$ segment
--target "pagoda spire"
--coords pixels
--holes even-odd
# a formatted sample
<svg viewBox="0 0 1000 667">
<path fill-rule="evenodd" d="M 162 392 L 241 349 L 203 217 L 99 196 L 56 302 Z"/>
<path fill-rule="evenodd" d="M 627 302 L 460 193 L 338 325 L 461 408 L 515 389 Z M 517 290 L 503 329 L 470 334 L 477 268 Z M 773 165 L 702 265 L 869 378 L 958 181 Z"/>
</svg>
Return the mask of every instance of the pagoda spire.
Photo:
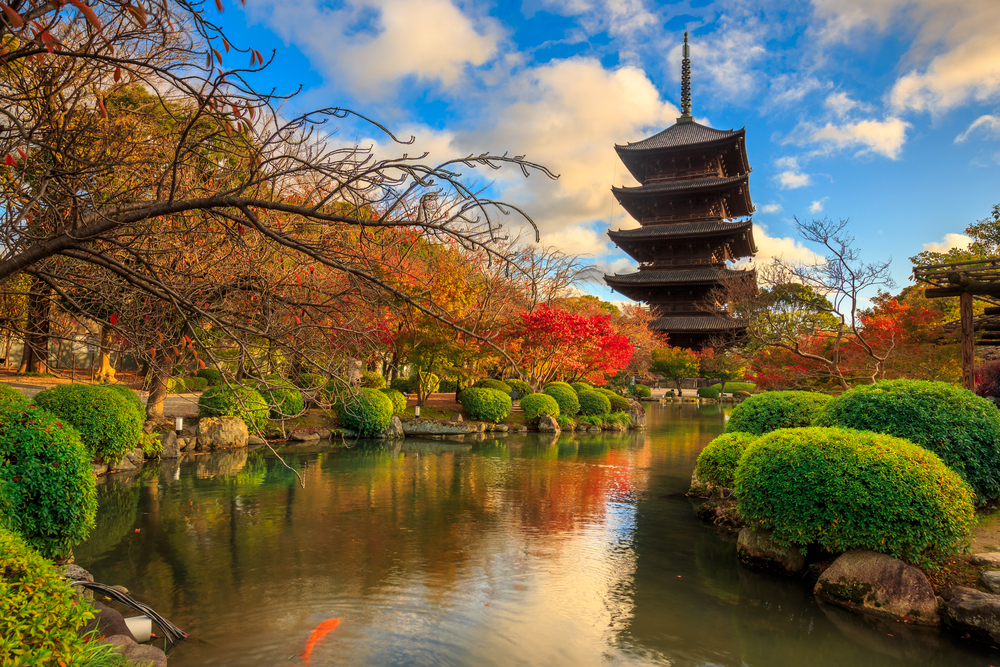
<svg viewBox="0 0 1000 667">
<path fill-rule="evenodd" d="M 678 124 L 695 122 L 691 113 L 690 67 L 690 55 L 688 39 L 688 32 L 685 31 L 684 36 L 682 68 L 681 82 L 682 86 L 681 93 L 681 108 L 682 114 L 677 120 Z"/>
</svg>

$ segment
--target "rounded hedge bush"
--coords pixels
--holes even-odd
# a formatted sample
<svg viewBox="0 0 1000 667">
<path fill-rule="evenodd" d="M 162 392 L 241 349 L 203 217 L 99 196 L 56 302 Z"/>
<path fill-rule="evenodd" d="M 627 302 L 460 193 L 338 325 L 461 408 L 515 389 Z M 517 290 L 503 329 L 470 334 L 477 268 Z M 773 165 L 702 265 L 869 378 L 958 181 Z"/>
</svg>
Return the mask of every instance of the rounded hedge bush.
<svg viewBox="0 0 1000 667">
<path fill-rule="evenodd" d="M 268 405 L 270 418 L 278 420 L 292 418 L 301 414 L 305 409 L 305 402 L 301 393 L 290 380 L 283 379 L 268 379 L 255 386 L 258 392 Z"/>
<path fill-rule="evenodd" d="M 823 407 L 830 399 L 828 395 L 819 393 L 802 391 L 774 391 L 755 395 L 735 407 L 725 428 L 726 432 L 744 432 L 759 435 L 778 429 L 804 427 L 812 425 L 813 421 L 822 413 Z"/>
<path fill-rule="evenodd" d="M 568 416 L 573 416 L 580 412 L 580 403 L 577 393 L 568 384 L 562 383 L 550 383 L 544 387 L 543 393 L 547 394 L 555 399 L 560 409 L 560 414 Z"/>
<path fill-rule="evenodd" d="M 268 424 L 268 417 L 270 409 L 267 402 L 253 386 L 241 385 L 228 386 L 224 384 L 208 388 L 200 397 L 198 403 L 198 409 L 199 417 L 212 417 L 229 416 L 240 417 L 246 424 L 251 434 L 256 434 L 264 431 Z"/>
<path fill-rule="evenodd" d="M 359 386 L 363 388 L 382 389 L 386 387 L 385 379 L 378 373 L 369 371 L 364 371 L 361 375 L 359 383 Z"/>
<path fill-rule="evenodd" d="M 544 385 L 543 390 L 552 387 L 562 387 L 570 389 L 574 388 L 568 383 L 560 381 L 553 381 Z"/>
<path fill-rule="evenodd" d="M 56 566 L 31 549 L 21 536 L 0 527 L 0 661 L 5 665 L 66 665 L 96 667 L 120 666 L 127 664 L 121 655 L 112 652 L 111 646 L 94 641 L 84 633 L 84 625 L 96 615 L 90 605 L 80 603 L 74 590 L 66 584 Z"/>
<path fill-rule="evenodd" d="M 603 416 L 611 413 L 611 404 L 607 396 L 597 391 L 587 391 L 580 394 L 579 399 L 580 410 L 581 414 L 589 416 Z"/>
<path fill-rule="evenodd" d="M 397 415 L 401 415 L 405 413 L 407 405 L 407 401 L 401 392 L 393 389 L 381 389 L 380 391 L 388 397 L 392 403 L 393 409 L 393 414 Z"/>
<path fill-rule="evenodd" d="M 458 381 L 453 379 L 440 379 L 438 387 L 438 392 L 443 393 L 456 393 L 458 390 Z"/>
<path fill-rule="evenodd" d="M 387 395 L 376 389 L 368 388 L 361 388 L 353 395 L 346 397 L 341 404 L 337 406 L 341 422 L 344 426 L 357 432 L 361 435 L 376 435 L 382 433 L 389 427 L 393 414 L 393 401 Z"/>
<path fill-rule="evenodd" d="M 570 387 L 579 394 L 580 393 L 586 391 L 593 390 L 592 385 L 584 382 L 573 382 L 575 383 L 570 383 Z"/>
<path fill-rule="evenodd" d="M 638 398 L 651 398 L 651 388 L 648 386 L 640 384 L 635 384 L 632 389 L 632 395 Z"/>
<path fill-rule="evenodd" d="M 970 488 L 932 452 L 910 442 L 888 435 L 837 428 L 814 427 L 778 430 L 760 438 L 745 451 L 735 473 L 735 489 L 740 514 L 750 527 L 773 531 L 773 540 L 780 545 L 806 546 L 815 543 L 835 553 L 855 549 L 870 549 L 913 562 L 925 563 L 934 556 L 957 552 L 965 541 L 975 519 Z"/>
<path fill-rule="evenodd" d="M 105 388 L 114 392 L 121 396 L 132 409 L 139 420 L 143 422 L 146 421 L 145 406 L 135 391 L 121 384 L 116 384 L 112 385 L 105 385 Z"/>
<path fill-rule="evenodd" d="M 710 399 L 718 399 L 721 393 L 721 385 L 711 385 L 713 386 L 699 388 L 697 391 L 697 395 L 701 398 Z"/>
<path fill-rule="evenodd" d="M 0 407 L 0 526 L 17 532 L 31 545 L 45 556 L 53 558 L 69 555 L 74 545 L 84 540 L 94 524 L 96 509 L 95 479 L 91 469 L 91 457 L 78 432 L 66 421 L 34 405 Z"/>
<path fill-rule="evenodd" d="M 608 398 L 611 406 L 611 412 L 624 412 L 628 410 L 628 400 L 621 396 L 610 390 L 598 388 L 594 390 L 602 394 Z"/>
<path fill-rule="evenodd" d="M 969 483 L 976 495 L 978 504 L 1000 497 L 1000 413 L 991 402 L 968 391 L 942 382 L 907 380 L 890 380 L 854 388 L 829 402 L 819 420 L 820 424 L 884 433 L 909 440 L 932 451 Z"/>
<path fill-rule="evenodd" d="M 736 432 L 720 435 L 714 439 L 702 450 L 697 460 L 696 473 L 699 480 L 727 488 L 732 488 L 735 482 L 734 477 L 740 458 L 749 446 L 760 437 L 747 433 Z"/>
<path fill-rule="evenodd" d="M 726 393 L 734 394 L 740 392 L 752 393 L 756 389 L 756 384 L 748 382 L 725 382 L 723 390 Z"/>
<path fill-rule="evenodd" d="M 196 376 L 206 379 L 208 382 L 208 386 L 215 386 L 222 383 L 223 379 L 222 373 L 218 369 L 212 368 L 204 368 L 197 371 Z"/>
<path fill-rule="evenodd" d="M 396 378 L 389 383 L 389 388 L 399 391 L 402 393 L 410 393 L 411 389 L 410 378 Z"/>
<path fill-rule="evenodd" d="M 498 423 L 510 415 L 512 407 L 512 402 L 509 395 L 501 391 L 493 389 L 472 387 L 465 390 L 459 395 L 459 399 L 464 409 L 473 419 Z"/>
<path fill-rule="evenodd" d="M 107 463 L 112 467 L 117 465 L 128 452 L 141 444 L 142 428 L 145 416 L 138 416 L 133 407 L 120 391 L 104 386 L 73 384 L 63 384 L 41 392 L 35 396 L 33 403 L 70 423 L 79 433 L 82 441 L 96 459 Z"/>
<path fill-rule="evenodd" d="M 520 400 L 520 405 L 529 420 L 535 421 L 544 416 L 558 417 L 560 414 L 560 409 L 558 404 L 552 396 L 542 393 L 534 393 L 526 396 Z"/>
<path fill-rule="evenodd" d="M 533 393 L 530 385 L 526 382 L 517 378 L 506 379 L 505 381 L 518 396 L 522 398 L 527 396 Z"/>
<path fill-rule="evenodd" d="M 509 395 L 513 390 L 510 384 L 503 381 L 489 378 L 485 378 L 477 381 L 473 386 L 477 388 L 485 388 L 497 390 Z"/>
<path fill-rule="evenodd" d="M 22 405 L 27 403 L 28 399 L 22 393 L 6 384 L 0 384 L 0 406 L 7 405 Z"/>
</svg>

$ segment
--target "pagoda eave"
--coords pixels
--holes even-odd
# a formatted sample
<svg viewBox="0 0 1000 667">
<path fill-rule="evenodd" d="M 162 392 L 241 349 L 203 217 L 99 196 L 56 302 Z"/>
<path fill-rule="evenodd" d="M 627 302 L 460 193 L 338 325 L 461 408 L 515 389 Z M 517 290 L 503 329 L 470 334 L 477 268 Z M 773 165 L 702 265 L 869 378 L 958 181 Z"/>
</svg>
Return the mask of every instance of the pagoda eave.
<svg viewBox="0 0 1000 667">
<path fill-rule="evenodd" d="M 739 319 L 711 315 L 700 316 L 661 317 L 654 320 L 650 323 L 650 328 L 657 331 L 669 333 L 696 333 L 700 334 L 729 333 L 744 331 L 747 327 L 747 321 Z"/>
</svg>

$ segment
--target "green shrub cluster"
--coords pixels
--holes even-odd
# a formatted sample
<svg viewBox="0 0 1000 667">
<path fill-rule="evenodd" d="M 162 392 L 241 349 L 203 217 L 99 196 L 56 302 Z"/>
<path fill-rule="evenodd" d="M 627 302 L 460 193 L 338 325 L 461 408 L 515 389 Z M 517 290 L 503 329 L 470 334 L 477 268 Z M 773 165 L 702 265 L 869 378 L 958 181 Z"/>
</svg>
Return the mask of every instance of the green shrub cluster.
<svg viewBox="0 0 1000 667">
<path fill-rule="evenodd" d="M 352 395 L 345 398 L 337 408 L 343 425 L 357 432 L 361 435 L 370 436 L 382 433 L 389 427 L 393 414 L 393 402 L 391 398 L 377 389 L 362 388 Z"/>
<path fill-rule="evenodd" d="M 570 389 L 574 388 L 568 383 L 560 381 L 553 381 L 544 385 L 543 390 L 552 387 L 561 387 Z"/>
<path fill-rule="evenodd" d="M 651 398 L 651 390 L 648 386 L 640 384 L 635 384 L 632 388 L 632 395 L 638 398 Z"/>
<path fill-rule="evenodd" d="M 718 399 L 721 393 L 721 385 L 718 384 L 707 387 L 698 388 L 697 394 L 700 398 L 709 399 Z"/>
<path fill-rule="evenodd" d="M 191 393 L 203 391 L 209 386 L 209 379 L 204 377 L 196 376 L 194 377 L 185 377 L 171 378 L 167 380 L 167 391 L 170 393 Z"/>
<path fill-rule="evenodd" d="M 135 416 L 140 422 L 144 422 L 146 418 L 145 410 L 145 406 L 142 402 L 137 393 L 131 389 L 121 384 L 115 384 L 111 385 L 104 385 L 105 388 L 116 393 L 124 399 L 131 409 Z"/>
<path fill-rule="evenodd" d="M 590 415 L 582 414 L 578 417 L 578 421 L 582 424 L 588 424 L 594 426 L 601 427 L 603 426 L 606 415 Z"/>
<path fill-rule="evenodd" d="M 382 389 L 386 387 L 385 379 L 378 373 L 369 371 L 364 371 L 361 375 L 359 383 L 359 386 L 363 388 Z"/>
<path fill-rule="evenodd" d="M 518 396 L 520 399 L 533 393 L 530 385 L 526 382 L 517 378 L 506 379 L 505 381 Z"/>
<path fill-rule="evenodd" d="M 624 412 L 618 411 L 620 412 L 613 412 L 603 417 L 603 425 L 619 424 L 627 428 L 631 426 L 631 418 Z"/>
<path fill-rule="evenodd" d="M 128 452 L 141 444 L 142 428 L 145 416 L 138 416 L 133 407 L 120 391 L 104 386 L 73 384 L 63 384 L 41 392 L 34 397 L 35 404 L 70 423 L 79 433 L 84 444 L 96 459 L 107 463 L 111 466 L 116 466 Z"/>
<path fill-rule="evenodd" d="M 17 532 L 30 544 L 44 555 L 51 558 L 69 555 L 74 545 L 84 540 L 94 524 L 96 509 L 95 479 L 91 469 L 91 457 L 78 432 L 66 421 L 38 407 L 24 405 L 0 407 L 0 526 Z"/>
<path fill-rule="evenodd" d="M 593 390 L 592 385 L 584 382 L 575 382 L 570 384 L 571 388 L 579 394 L 585 391 Z"/>
<path fill-rule="evenodd" d="M 410 378 L 404 378 L 400 377 L 393 380 L 389 383 L 389 388 L 399 391 L 402 393 L 411 393 L 411 389 Z"/>
<path fill-rule="evenodd" d="M 611 406 L 611 412 L 627 412 L 629 405 L 628 400 L 616 393 L 610 390 L 600 388 L 593 390 L 602 394 L 607 397 Z"/>
<path fill-rule="evenodd" d="M 79 602 L 74 591 L 68 586 L 55 566 L 30 548 L 21 537 L 0 527 L 0 664 L 16 667 L 63 665 L 97 667 L 124 667 L 127 663 L 121 655 L 111 651 L 111 647 L 97 642 L 83 632 L 85 624 L 94 617 L 93 608 Z"/>
<path fill-rule="evenodd" d="M 289 380 L 275 377 L 271 377 L 259 383 L 251 384 L 265 401 L 269 407 L 269 418 L 278 420 L 294 418 L 302 413 L 305 409 L 305 401 L 299 389 Z"/>
<path fill-rule="evenodd" d="M 534 393 L 526 396 L 520 399 L 520 405 L 529 420 L 536 421 L 545 416 L 559 417 L 560 413 L 560 409 L 558 404 L 552 396 L 542 393 Z"/>
<path fill-rule="evenodd" d="M 980 504 L 1000 497 L 1000 412 L 988 399 L 977 396 L 971 392 L 942 382 L 907 380 L 891 380 L 857 387 L 830 401 L 819 420 L 820 424 L 884 433 L 908 440 L 931 450 L 970 484 Z"/>
<path fill-rule="evenodd" d="M 440 379 L 438 387 L 438 392 L 445 393 L 456 393 L 458 390 L 458 381 L 454 379 Z"/>
<path fill-rule="evenodd" d="M 752 393 L 756 388 L 756 384 L 748 382 L 725 382 L 723 390 L 726 393 L 734 394 L 738 392 L 743 392 Z"/>
<path fill-rule="evenodd" d="M 735 488 L 740 516 L 753 528 L 772 530 L 776 544 L 804 546 L 815 543 L 835 553 L 855 549 L 870 549 L 922 564 L 937 556 L 962 549 L 974 519 L 971 489 L 932 452 L 910 442 L 888 435 L 837 428 L 814 427 L 777 430 L 757 440 L 744 454 L 735 473 Z"/>
<path fill-rule="evenodd" d="M 396 390 L 387 388 L 379 390 L 389 398 L 392 403 L 393 414 L 397 415 L 401 415 L 405 413 L 407 406 L 407 401 L 403 394 Z"/>
<path fill-rule="evenodd" d="M 206 386 L 215 386 L 222 383 L 223 379 L 223 375 L 218 369 L 212 368 L 205 368 L 197 371 L 196 376 L 204 378 L 208 381 Z"/>
<path fill-rule="evenodd" d="M 569 429 L 573 429 L 577 426 L 574 418 L 566 415 L 559 415 L 555 417 L 560 426 L 561 429 L 565 430 Z"/>
<path fill-rule="evenodd" d="M 498 423 L 510 415 L 512 407 L 512 402 L 509 395 L 501 391 L 493 389 L 473 387 L 465 390 L 460 394 L 459 399 L 464 409 L 473 419 Z"/>
<path fill-rule="evenodd" d="M 744 391 L 737 391 L 732 394 L 734 398 L 739 398 L 743 399 L 748 398 L 752 395 L 750 392 Z"/>
<path fill-rule="evenodd" d="M 317 395 L 326 385 L 328 380 L 324 375 L 312 373 L 301 373 L 296 384 L 299 389 L 313 396 Z"/>
<path fill-rule="evenodd" d="M 479 388 L 495 389 L 509 395 L 513 390 L 510 384 L 503 381 L 489 378 L 485 378 L 477 381 L 473 386 Z"/>
<path fill-rule="evenodd" d="M 17 390 L 5 384 L 0 384 L 0 406 L 7 405 L 22 405 L 28 402 L 27 398 Z"/>
<path fill-rule="evenodd" d="M 555 399 L 560 409 L 560 413 L 569 416 L 573 416 L 580 412 L 580 402 L 577 394 L 567 383 L 549 383 L 545 387 L 543 392 Z"/>
<path fill-rule="evenodd" d="M 591 416 L 603 416 L 611 413 L 611 403 L 607 396 L 597 391 L 585 391 L 579 395 L 579 407 L 581 414 Z"/>
<path fill-rule="evenodd" d="M 261 433 L 267 428 L 270 409 L 266 400 L 252 386 L 242 385 L 229 386 L 224 384 L 208 388 L 200 397 L 198 403 L 198 409 L 199 417 L 214 417 L 227 416 L 240 417 L 246 424 L 251 434 Z"/>
<path fill-rule="evenodd" d="M 740 458 L 749 446 L 759 437 L 748 433 L 735 432 L 720 435 L 711 441 L 702 451 L 697 460 L 696 472 L 699 480 L 727 488 L 733 488 L 735 475 Z"/>
<path fill-rule="evenodd" d="M 815 419 L 822 413 L 824 405 L 830 400 L 830 396 L 824 394 L 804 391 L 774 391 L 755 395 L 735 407 L 725 429 L 726 432 L 744 432 L 760 435 L 778 429 L 804 427 L 812 425 Z"/>
</svg>

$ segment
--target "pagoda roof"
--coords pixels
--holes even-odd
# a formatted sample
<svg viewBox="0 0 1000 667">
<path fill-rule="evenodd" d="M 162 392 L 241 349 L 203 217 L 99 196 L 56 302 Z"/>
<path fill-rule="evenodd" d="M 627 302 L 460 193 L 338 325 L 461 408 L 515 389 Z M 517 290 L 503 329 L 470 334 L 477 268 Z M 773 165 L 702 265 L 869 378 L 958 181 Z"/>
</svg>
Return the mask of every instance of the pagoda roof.
<svg viewBox="0 0 1000 667">
<path fill-rule="evenodd" d="M 753 271 L 728 269 L 724 267 L 706 267 L 702 268 L 655 270 L 641 270 L 637 272 L 627 274 L 604 276 L 605 281 L 612 287 L 642 284 L 647 285 L 657 285 L 695 283 L 715 283 L 729 278 L 754 275 Z"/>
<path fill-rule="evenodd" d="M 754 210 L 749 191 L 749 173 L 741 175 L 728 177 L 711 177 L 707 178 L 660 182 L 634 187 L 613 187 L 612 192 L 621 205 L 636 219 L 640 219 L 642 215 L 635 204 L 644 199 L 667 199 L 695 193 L 732 190 L 739 189 L 742 196 L 732 198 L 729 204 L 731 217 L 749 216 Z"/>
<path fill-rule="evenodd" d="M 670 238 L 699 236 L 716 235 L 744 231 L 752 229 L 753 221 L 749 218 L 738 222 L 714 221 L 685 223 L 650 225 L 643 227 L 616 231 L 608 230 L 608 234 L 611 239 L 616 241 L 643 240 L 652 240 Z"/>
<path fill-rule="evenodd" d="M 748 326 L 745 320 L 710 315 L 708 316 L 689 316 L 661 317 L 654 320 L 650 323 L 650 328 L 660 331 L 685 333 L 692 332 L 728 331 L 744 329 Z"/>
<path fill-rule="evenodd" d="M 721 130 L 702 125 L 696 122 L 686 122 L 673 125 L 650 137 L 634 143 L 630 142 L 624 145 L 616 145 L 615 149 L 619 152 L 653 151 L 679 149 L 700 148 L 710 144 L 725 143 L 745 135 L 745 127 L 738 130 Z"/>
<path fill-rule="evenodd" d="M 608 235 L 615 244 L 623 249 L 631 256 L 641 262 L 653 261 L 664 252 L 669 252 L 669 247 L 679 242 L 697 240 L 718 245 L 728 244 L 734 257 L 752 256 L 757 250 L 753 237 L 753 224 L 750 218 L 738 222 L 712 221 L 648 225 L 644 227 L 619 231 L 608 230 Z"/>
</svg>

